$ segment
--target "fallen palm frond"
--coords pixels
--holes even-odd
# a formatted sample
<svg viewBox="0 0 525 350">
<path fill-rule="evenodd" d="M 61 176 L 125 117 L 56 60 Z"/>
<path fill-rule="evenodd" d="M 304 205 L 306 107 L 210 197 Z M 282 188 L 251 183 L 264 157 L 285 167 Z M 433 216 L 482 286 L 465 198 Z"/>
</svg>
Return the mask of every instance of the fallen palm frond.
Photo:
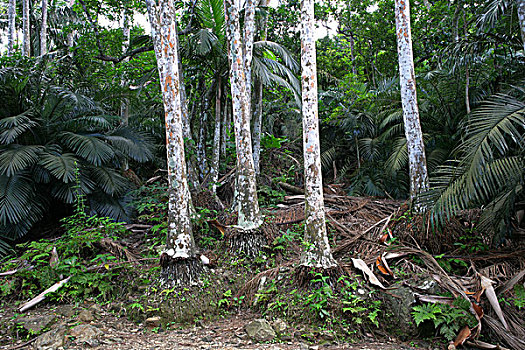
<svg viewBox="0 0 525 350">
<path fill-rule="evenodd" d="M 103 238 L 98 242 L 102 247 L 118 258 L 124 258 L 131 262 L 136 262 L 139 256 L 132 252 L 127 248 L 115 241 L 109 238 Z"/>
</svg>

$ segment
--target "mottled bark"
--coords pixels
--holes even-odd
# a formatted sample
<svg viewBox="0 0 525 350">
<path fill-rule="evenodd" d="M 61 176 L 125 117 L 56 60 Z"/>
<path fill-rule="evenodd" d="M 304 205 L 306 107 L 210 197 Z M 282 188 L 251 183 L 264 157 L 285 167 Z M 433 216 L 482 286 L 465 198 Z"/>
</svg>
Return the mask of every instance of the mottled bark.
<svg viewBox="0 0 525 350">
<path fill-rule="evenodd" d="M 251 89 L 252 73 L 253 45 L 254 38 L 255 32 L 255 16 L 256 0 L 246 0 L 245 3 L 244 34 L 243 37 L 244 46 L 243 47 L 244 63 L 246 82 L 246 101 L 248 110 L 247 114 L 251 117 Z"/>
<path fill-rule="evenodd" d="M 14 51 L 14 43 L 16 39 L 16 27 L 15 23 L 16 13 L 16 0 L 9 0 L 8 9 L 8 54 L 9 56 L 13 55 Z"/>
<path fill-rule="evenodd" d="M 219 172 L 220 149 L 221 127 L 221 98 L 222 92 L 221 90 L 222 86 L 221 77 L 219 77 L 217 83 L 216 99 L 215 114 L 215 122 L 213 144 L 213 152 L 211 170 L 210 168 L 211 175 L 212 189 L 212 193 L 216 194 L 216 191 Z"/>
<path fill-rule="evenodd" d="M 262 222 L 260 215 L 256 187 L 255 169 L 253 165 L 252 146 L 250 129 L 249 100 L 247 97 L 247 82 L 245 68 L 244 66 L 245 62 L 241 40 L 241 33 L 239 19 L 239 14 L 238 1 L 225 0 L 226 30 L 230 48 L 229 60 L 230 62 L 230 76 L 232 103 L 232 115 L 234 124 L 236 139 L 237 163 L 237 182 L 235 200 L 237 204 L 238 218 L 238 226 L 246 230 L 258 228 Z"/>
<path fill-rule="evenodd" d="M 169 188 L 168 229 L 166 249 L 162 254 L 164 258 L 162 275 L 162 282 L 166 284 L 181 284 L 195 282 L 195 267 L 196 248 L 193 237 L 189 213 L 191 199 L 186 177 L 186 165 L 184 153 L 184 146 L 182 122 L 182 103 L 180 93 L 179 56 L 177 48 L 177 39 L 176 16 L 173 0 L 146 0 L 160 79 L 165 112 L 168 177 Z"/>
<path fill-rule="evenodd" d="M 261 142 L 262 125 L 263 105 L 263 87 L 261 82 L 257 81 L 255 87 L 255 94 L 256 102 L 254 114 L 253 137 L 253 151 L 254 167 L 257 174 L 261 173 L 260 172 L 260 164 Z"/>
<path fill-rule="evenodd" d="M 130 42 L 130 17 L 128 13 L 124 9 L 123 18 L 123 25 L 122 29 L 123 31 L 123 39 L 122 50 L 124 54 L 129 48 Z M 129 122 L 129 99 L 126 97 L 124 97 L 121 103 L 120 113 L 121 117 L 121 125 L 128 126 Z M 121 81 L 121 85 L 123 92 L 126 85 L 126 81 L 125 77 L 122 77 Z M 123 62 L 129 61 L 126 58 Z"/>
<path fill-rule="evenodd" d="M 418 194 L 428 189 L 428 179 L 425 152 L 417 102 L 416 85 L 412 49 L 409 2 L 406 0 L 395 0 L 396 33 L 397 39 L 401 94 L 405 134 L 407 141 L 409 164 L 410 190 L 410 198 L 413 202 Z"/>
<path fill-rule="evenodd" d="M 70 51 L 74 44 L 74 41 L 75 31 L 71 31 L 67 36 L 67 45 Z M 74 5 L 75 4 L 75 0 L 69 0 L 68 3 L 68 7 L 72 8 Z M 72 56 L 72 52 L 70 52 L 70 56 Z"/>
<path fill-rule="evenodd" d="M 337 265 L 332 255 L 326 231 L 320 152 L 318 109 L 318 100 L 315 39 L 314 0 L 301 0 L 301 64 L 303 130 L 303 143 L 305 178 L 305 240 L 308 244 L 301 257 L 301 265 L 326 269 L 332 268 Z"/>
<path fill-rule="evenodd" d="M 525 50 L 525 0 L 517 0 L 518 16 L 521 33 L 524 52 Z"/>
<path fill-rule="evenodd" d="M 29 13 L 30 9 L 29 0 L 21 0 L 23 1 L 22 5 L 23 17 L 23 36 L 22 55 L 25 56 L 29 57 L 31 49 L 29 48 L 31 47 L 30 42 L 30 24 Z"/>
<path fill-rule="evenodd" d="M 41 16 L 42 14 L 41 22 L 40 43 L 40 54 L 43 55 L 47 54 L 47 20 L 48 1 L 46 0 L 42 0 L 41 5 Z"/>
<path fill-rule="evenodd" d="M 263 85 L 261 81 L 256 81 L 255 94 L 256 103 L 255 108 L 254 117 L 255 117 L 253 129 L 253 149 L 254 165 L 256 173 L 259 174 L 260 172 L 260 160 L 262 128 L 263 104 Z M 264 42 L 267 38 L 267 18 L 266 13 L 263 16 L 261 23 L 260 40 Z M 268 0 L 260 0 L 260 6 L 266 8 L 268 5 Z"/>
<path fill-rule="evenodd" d="M 201 103 L 201 111 L 200 126 L 197 145 L 197 162 L 199 169 L 199 175 L 202 183 L 207 177 L 208 173 L 208 162 L 206 149 L 206 145 L 208 124 L 208 120 L 210 104 L 211 94 L 214 86 L 214 82 L 212 82 L 206 94 L 203 95 Z"/>
<path fill-rule="evenodd" d="M 229 128 L 229 116 L 228 99 L 227 96 L 224 100 L 223 119 L 221 131 L 220 152 L 222 157 L 224 158 L 226 157 L 227 145 L 227 139 Z"/>
</svg>

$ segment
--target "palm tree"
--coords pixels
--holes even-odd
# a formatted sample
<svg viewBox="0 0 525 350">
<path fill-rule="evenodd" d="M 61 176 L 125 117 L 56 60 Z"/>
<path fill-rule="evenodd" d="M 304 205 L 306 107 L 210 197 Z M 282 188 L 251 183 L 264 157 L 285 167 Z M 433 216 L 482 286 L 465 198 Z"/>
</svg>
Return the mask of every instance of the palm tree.
<svg viewBox="0 0 525 350">
<path fill-rule="evenodd" d="M 184 150 L 182 119 L 182 101 L 180 91 L 179 58 L 177 38 L 176 13 L 173 1 L 169 0 L 161 0 L 157 2 L 153 0 L 146 0 L 152 31 L 152 35 L 160 78 L 162 94 L 165 112 L 167 149 L 169 193 L 168 232 L 166 249 L 161 255 L 161 262 L 162 268 L 161 279 L 163 284 L 174 285 L 186 285 L 196 282 L 202 267 L 196 258 L 196 247 L 193 236 L 190 218 L 190 203 L 191 199 L 188 184 L 186 178 L 187 174 Z"/>
<path fill-rule="evenodd" d="M 314 0 L 301 0 L 301 49 L 302 85 L 303 138 L 303 144 L 305 179 L 305 241 L 309 243 L 301 258 L 301 265 L 310 268 L 314 267 L 326 270 L 338 266 L 332 255 L 326 229 L 320 154 L 317 86 L 316 53 L 314 34 L 315 29 L 314 10 Z"/>
<path fill-rule="evenodd" d="M 501 93 L 491 96 L 469 115 L 462 128 L 465 132 L 464 140 L 456 150 L 455 157 L 447 164 L 439 167 L 432 181 L 432 189 L 422 196 L 424 203 L 430 206 L 433 218 L 436 223 L 441 223 L 461 210 L 483 206 L 484 210 L 480 224 L 481 228 L 495 233 L 494 238 L 496 242 L 500 241 L 510 229 L 510 218 L 513 214 L 514 205 L 524 199 L 525 165 L 525 105 L 522 88 L 514 88 L 506 94 Z"/>
<path fill-rule="evenodd" d="M 427 172 L 425 151 L 419 117 L 419 112 L 417 104 L 416 89 L 416 85 L 412 49 L 409 2 L 401 0 L 395 0 L 395 7 L 399 65 L 401 92 L 401 96 L 403 108 L 404 124 L 407 143 L 409 163 L 410 191 L 410 198 L 413 202 L 418 194 L 428 189 L 428 176 Z"/>
<path fill-rule="evenodd" d="M 0 67 L 0 98 L 7 102 L 0 107 L 0 227 L 1 237 L 10 240 L 20 239 L 42 218 L 50 219 L 61 212 L 67 213 L 75 199 L 75 169 L 79 168 L 81 193 L 86 196 L 92 214 L 112 217 L 117 220 L 124 220 L 128 218 L 131 184 L 118 170 L 123 161 L 145 162 L 152 159 L 153 155 L 148 139 L 141 133 L 128 128 L 120 127 L 117 119 L 106 111 L 101 104 L 91 98 L 97 88 L 91 90 L 81 87 L 74 89 L 55 84 L 56 72 L 67 68 L 51 65 L 45 59 L 32 61 L 26 66 L 21 63 L 11 67 Z"/>
</svg>

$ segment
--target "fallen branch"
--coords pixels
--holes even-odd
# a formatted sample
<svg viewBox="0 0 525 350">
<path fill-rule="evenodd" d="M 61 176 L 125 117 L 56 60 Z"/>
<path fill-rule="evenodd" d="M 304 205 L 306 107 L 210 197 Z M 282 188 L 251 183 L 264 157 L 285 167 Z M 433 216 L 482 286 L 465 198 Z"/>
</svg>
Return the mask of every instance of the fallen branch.
<svg viewBox="0 0 525 350">
<path fill-rule="evenodd" d="M 7 276 L 15 274 L 18 270 L 17 268 L 16 270 L 12 270 L 0 273 L 0 277 L 5 276 Z"/>
<path fill-rule="evenodd" d="M 34 306 L 43 300 L 44 300 L 46 295 L 48 294 L 56 291 L 69 281 L 72 276 L 70 276 L 56 283 L 52 286 L 41 293 L 39 295 L 23 305 L 22 306 L 19 310 L 20 312 L 24 312 L 30 308 Z"/>
<path fill-rule="evenodd" d="M 300 195 L 304 195 L 304 189 L 291 185 L 287 183 L 282 182 L 278 182 L 278 185 L 285 190 L 290 192 L 294 194 Z"/>
</svg>

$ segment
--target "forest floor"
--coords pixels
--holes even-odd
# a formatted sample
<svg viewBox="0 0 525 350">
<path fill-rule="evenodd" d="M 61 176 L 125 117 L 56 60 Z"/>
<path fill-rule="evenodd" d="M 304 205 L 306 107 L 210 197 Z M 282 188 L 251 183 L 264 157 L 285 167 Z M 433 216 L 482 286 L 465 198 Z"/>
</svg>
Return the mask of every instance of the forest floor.
<svg viewBox="0 0 525 350">
<path fill-rule="evenodd" d="M 50 316 L 55 317 L 56 324 L 47 328 L 58 330 L 64 327 L 69 330 L 70 335 L 51 331 L 52 336 L 47 338 L 45 344 L 41 341 L 42 337 L 27 341 L 20 339 L 10 345 L 0 346 L 0 349 L 10 350 L 21 349 L 44 349 L 48 347 L 59 349 L 83 349 L 148 350 L 167 349 L 165 350 L 216 349 L 226 350 L 230 349 L 291 350 L 315 350 L 320 349 L 333 350 L 337 349 L 360 350 L 385 350 L 436 349 L 427 343 L 417 342 L 406 343 L 392 339 L 388 341 L 370 338 L 354 343 L 350 343 L 334 340 L 321 345 L 314 345 L 304 342 L 293 336 L 294 330 L 290 329 L 291 335 L 283 338 L 280 342 L 262 344 L 252 342 L 245 332 L 245 325 L 261 316 L 250 312 L 244 312 L 229 315 L 224 318 L 211 322 L 201 323 L 197 326 L 181 326 L 167 330 L 155 331 L 143 324 L 138 324 L 130 321 L 126 318 L 116 316 L 98 307 L 91 307 L 89 313 L 94 315 L 93 320 L 79 321 L 84 317 L 85 313 L 68 317 L 63 316 L 64 310 L 76 308 L 72 306 L 62 307 L 45 306 L 31 311 L 25 317 L 34 320 L 42 320 Z M 1 323 L 11 320 L 10 316 L 3 313 Z M 82 328 L 82 334 L 76 334 L 75 327 Z"/>
</svg>

